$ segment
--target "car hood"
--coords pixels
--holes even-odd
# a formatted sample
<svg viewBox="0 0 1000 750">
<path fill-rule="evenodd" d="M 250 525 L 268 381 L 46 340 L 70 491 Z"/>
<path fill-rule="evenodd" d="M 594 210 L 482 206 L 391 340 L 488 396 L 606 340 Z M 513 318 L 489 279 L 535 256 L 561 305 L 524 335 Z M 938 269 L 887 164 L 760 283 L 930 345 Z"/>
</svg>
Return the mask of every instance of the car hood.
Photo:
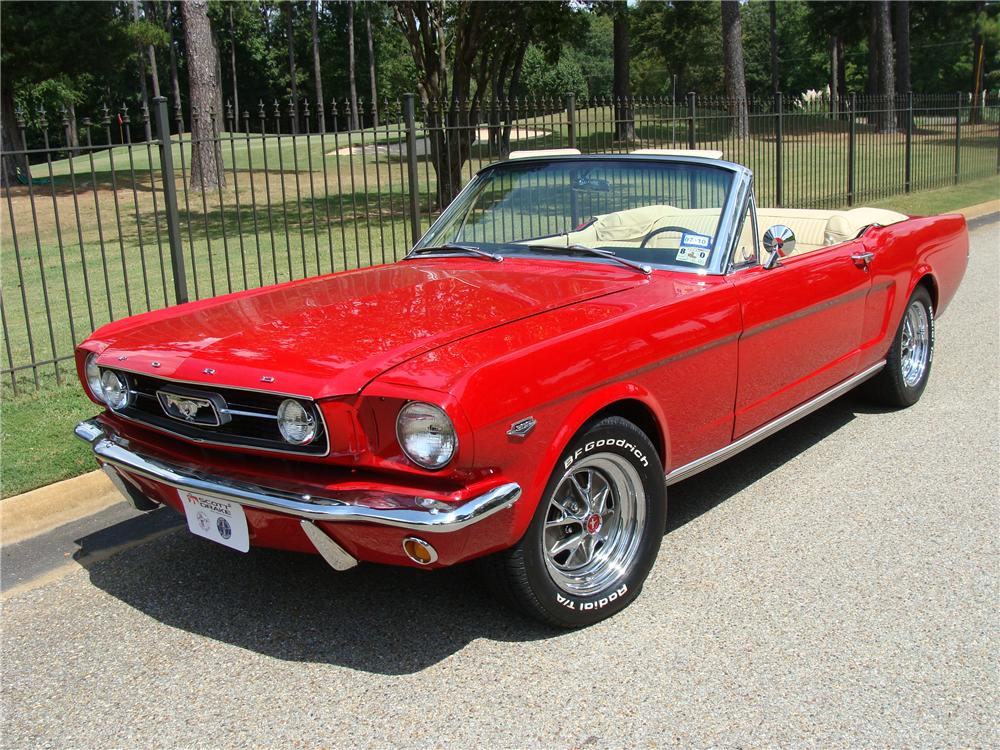
<svg viewBox="0 0 1000 750">
<path fill-rule="evenodd" d="M 283 284 L 148 313 L 104 326 L 90 338 L 102 351 L 99 364 L 173 379 L 223 386 L 266 390 L 318 398 L 357 393 L 377 375 L 418 355 L 476 333 L 549 310 L 628 288 L 647 281 L 632 271 L 602 264 L 516 259 L 495 263 L 474 259 L 439 258 L 410 261 Z"/>
</svg>

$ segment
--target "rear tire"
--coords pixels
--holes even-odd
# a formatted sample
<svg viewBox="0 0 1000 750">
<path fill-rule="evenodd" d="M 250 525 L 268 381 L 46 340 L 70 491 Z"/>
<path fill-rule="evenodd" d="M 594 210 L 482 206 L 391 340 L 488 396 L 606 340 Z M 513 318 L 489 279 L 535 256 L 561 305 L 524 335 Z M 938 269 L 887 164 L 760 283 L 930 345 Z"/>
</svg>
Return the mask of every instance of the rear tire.
<svg viewBox="0 0 1000 750">
<path fill-rule="evenodd" d="M 886 360 L 886 365 L 878 375 L 866 384 L 866 393 L 874 402 L 893 407 L 909 407 L 919 400 L 927 384 L 933 359 L 935 332 L 932 301 L 928 289 L 918 285 L 908 301 L 901 321 Z"/>
<path fill-rule="evenodd" d="M 555 627 L 574 628 L 588 626 L 621 611 L 638 596 L 656 558 L 666 523 L 666 488 L 662 466 L 654 445 L 637 426 L 619 417 L 608 417 L 585 427 L 569 444 L 552 474 L 527 531 L 518 544 L 483 561 L 483 569 L 496 591 L 528 616 Z"/>
</svg>

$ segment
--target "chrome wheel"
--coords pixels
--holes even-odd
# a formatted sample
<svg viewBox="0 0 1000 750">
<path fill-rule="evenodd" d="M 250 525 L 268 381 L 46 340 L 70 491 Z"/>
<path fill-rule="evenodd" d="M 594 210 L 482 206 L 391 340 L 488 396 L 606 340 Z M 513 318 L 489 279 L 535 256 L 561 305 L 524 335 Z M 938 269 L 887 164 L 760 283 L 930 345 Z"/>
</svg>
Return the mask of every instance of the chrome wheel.
<svg viewBox="0 0 1000 750">
<path fill-rule="evenodd" d="M 640 476 L 634 466 L 624 457 L 609 452 L 586 457 L 574 465 L 560 479 L 547 508 L 543 530 L 543 544 L 546 567 L 554 583 L 565 592 L 579 596 L 595 594 L 611 586 L 628 573 L 638 553 L 646 519 L 646 497 Z"/>
<path fill-rule="evenodd" d="M 930 349 L 930 322 L 927 308 L 919 301 L 912 301 L 908 308 L 904 319 L 901 340 L 900 364 L 902 378 L 905 385 L 910 388 L 915 387 L 922 379 L 927 368 Z"/>
</svg>

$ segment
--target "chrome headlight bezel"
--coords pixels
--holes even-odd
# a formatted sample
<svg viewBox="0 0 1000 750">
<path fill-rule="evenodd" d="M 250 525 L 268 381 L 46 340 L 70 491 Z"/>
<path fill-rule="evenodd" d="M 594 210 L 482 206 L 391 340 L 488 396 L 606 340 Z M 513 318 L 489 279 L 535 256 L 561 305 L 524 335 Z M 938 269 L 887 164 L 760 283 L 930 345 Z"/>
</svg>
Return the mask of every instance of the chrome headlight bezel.
<svg viewBox="0 0 1000 750">
<path fill-rule="evenodd" d="M 444 409 L 431 403 L 419 401 L 409 401 L 399 411 L 396 421 L 396 435 L 398 444 L 406 457 L 419 467 L 429 470 L 440 470 L 449 464 L 458 452 L 458 435 L 453 421 Z M 418 441 L 427 441 L 430 435 L 430 442 L 437 442 L 438 446 L 430 445 L 421 446 Z"/>
<path fill-rule="evenodd" d="M 281 402 L 278 408 L 277 415 L 278 427 L 283 439 L 290 444 L 298 446 L 304 446 L 310 444 L 316 437 L 319 431 L 319 421 L 312 407 L 296 399 L 288 398 Z M 290 425 L 302 422 L 306 422 L 306 431 L 300 434 L 295 432 Z M 296 409 L 300 410 L 299 417 L 304 416 L 304 420 L 296 421 L 289 413 Z"/>
<path fill-rule="evenodd" d="M 101 371 L 97 364 L 97 359 L 99 355 L 95 352 L 90 352 L 86 357 L 84 367 L 85 384 L 90 393 L 91 397 L 102 403 L 107 403 L 103 391 L 102 376 Z"/>
<path fill-rule="evenodd" d="M 101 398 L 112 410 L 119 411 L 127 407 L 131 400 L 131 392 L 127 377 L 118 371 L 106 369 L 101 371 Z"/>
</svg>

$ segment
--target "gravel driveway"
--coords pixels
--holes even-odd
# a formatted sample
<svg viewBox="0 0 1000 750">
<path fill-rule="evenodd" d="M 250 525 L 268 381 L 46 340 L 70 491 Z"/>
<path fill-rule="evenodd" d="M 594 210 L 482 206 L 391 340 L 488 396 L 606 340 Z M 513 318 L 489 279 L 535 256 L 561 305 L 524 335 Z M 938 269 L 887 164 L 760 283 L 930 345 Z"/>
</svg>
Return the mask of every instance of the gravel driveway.
<svg viewBox="0 0 1000 750">
<path fill-rule="evenodd" d="M 716 469 L 670 489 L 670 530 L 642 597 L 623 614 L 584 631 L 554 634 L 494 605 L 465 568 L 431 573 L 365 566 L 347 574 L 334 574 L 317 558 L 269 552 L 241 556 L 177 529 L 101 561 L 82 561 L 62 577 L 4 597 L 2 616 L 2 743 L 5 747 L 304 746 L 552 747 L 663 746 L 993 746 L 1000 744 L 998 658 L 1000 500 L 998 496 L 998 258 L 1000 223 L 975 229 L 970 269 L 959 295 L 939 324 L 934 371 L 922 402 L 907 411 L 880 413 L 850 395 Z"/>
</svg>

